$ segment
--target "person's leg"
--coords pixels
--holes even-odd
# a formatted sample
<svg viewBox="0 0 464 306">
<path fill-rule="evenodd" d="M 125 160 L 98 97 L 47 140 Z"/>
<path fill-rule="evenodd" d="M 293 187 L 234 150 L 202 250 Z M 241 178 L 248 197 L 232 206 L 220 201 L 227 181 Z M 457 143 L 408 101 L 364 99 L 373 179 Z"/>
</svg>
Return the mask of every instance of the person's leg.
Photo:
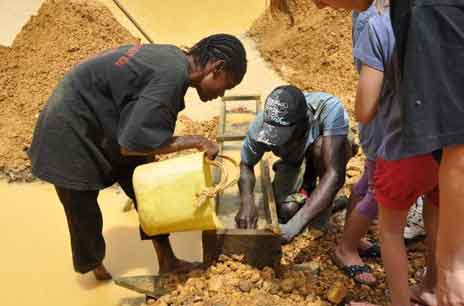
<svg viewBox="0 0 464 306">
<path fill-rule="evenodd" d="M 368 189 L 368 179 L 367 166 L 367 162 L 366 160 L 364 167 L 364 171 L 362 176 L 361 177 L 357 182 L 351 189 L 351 191 L 349 199 L 349 203 L 347 207 L 347 210 L 345 218 L 345 225 L 348 220 L 351 213 L 358 203 L 358 202 L 362 200 L 367 193 Z"/>
<path fill-rule="evenodd" d="M 153 245 L 157 256 L 159 267 L 159 274 L 172 272 L 177 273 L 181 273 L 190 271 L 196 268 L 200 267 L 200 263 L 193 263 L 178 259 L 175 255 L 173 251 L 170 243 L 168 234 L 164 235 L 150 236 L 143 232 L 144 231 L 140 228 L 141 239 L 146 240 L 152 240 Z M 132 199 L 136 210 L 137 208 L 137 203 L 133 187 L 132 180 L 133 169 L 129 169 L 121 174 L 118 179 L 119 184 L 127 196 Z"/>
<path fill-rule="evenodd" d="M 112 278 L 102 263 L 105 255 L 105 242 L 102 234 L 103 222 L 102 215 L 97 201 L 98 191 L 82 191 L 72 190 L 55 186 L 56 191 L 65 211 L 70 236 L 74 268 L 76 272 L 83 273 L 93 271 L 96 278 L 100 280 L 107 280 Z"/>
<path fill-rule="evenodd" d="M 379 208 L 379 221 L 380 235 L 382 259 L 384 266 L 391 297 L 392 305 L 397 305 L 406 306 L 411 305 L 410 300 L 410 295 L 408 283 L 408 260 L 403 237 L 403 232 L 406 221 L 408 209 L 392 209 L 385 206 L 380 203 Z"/>
<path fill-rule="evenodd" d="M 364 195 L 363 199 L 358 203 L 351 212 L 345 223 L 343 234 L 341 239 L 335 249 L 335 255 L 340 262 L 342 262 L 344 266 L 350 266 L 357 265 L 362 266 L 364 263 L 358 252 L 362 245 L 366 244 L 366 248 L 372 245 L 367 242 L 361 243 L 362 239 L 366 234 L 372 221 L 377 215 L 377 204 L 373 196 L 373 174 L 375 170 L 375 161 L 366 161 L 366 164 L 364 176 L 366 177 L 366 182 L 365 186 L 367 190 Z M 372 273 L 365 272 L 357 275 L 355 279 L 361 282 L 368 283 L 374 283 L 376 280 Z M 362 192 L 358 183 L 353 189 L 353 193 L 361 194 Z M 363 179 L 361 179 L 359 183 L 363 184 Z"/>
<path fill-rule="evenodd" d="M 464 212 L 464 190 L 463 186 L 464 178 L 464 145 L 459 145 L 455 146 L 444 148 L 443 158 L 440 167 L 439 179 L 440 193 L 440 204 L 439 223 L 437 239 L 437 285 L 438 305 L 443 306 L 451 306 L 464 305 L 464 224 L 463 220 Z"/>
<path fill-rule="evenodd" d="M 427 306 L 433 306 L 437 305 L 436 293 L 436 255 L 435 257 L 436 249 L 436 238 L 438 227 L 438 221 L 439 211 L 438 206 L 433 204 L 427 196 L 423 208 L 423 216 L 426 233 L 427 234 L 426 239 L 427 250 L 426 259 L 426 273 L 422 283 L 412 288 L 411 289 L 411 295 L 413 299 Z"/>
<path fill-rule="evenodd" d="M 374 175 L 376 167 L 376 160 L 366 160 L 365 164 L 366 164 L 365 170 L 367 179 L 366 183 L 367 185 L 367 189 L 365 193 L 361 202 L 356 205 L 356 219 L 350 222 L 350 224 L 360 224 L 356 228 L 352 229 L 355 230 L 354 237 L 360 237 L 358 249 L 361 250 L 365 250 L 372 247 L 372 243 L 364 238 L 373 219 L 377 217 L 378 211 L 377 202 L 374 197 Z"/>
<path fill-rule="evenodd" d="M 304 204 L 304 196 L 298 194 L 298 192 L 303 184 L 304 166 L 298 167 L 280 160 L 273 164 L 274 178 L 272 183 L 274 192 L 276 198 L 277 212 L 280 223 L 284 224 L 293 217 L 293 216 Z"/>
</svg>

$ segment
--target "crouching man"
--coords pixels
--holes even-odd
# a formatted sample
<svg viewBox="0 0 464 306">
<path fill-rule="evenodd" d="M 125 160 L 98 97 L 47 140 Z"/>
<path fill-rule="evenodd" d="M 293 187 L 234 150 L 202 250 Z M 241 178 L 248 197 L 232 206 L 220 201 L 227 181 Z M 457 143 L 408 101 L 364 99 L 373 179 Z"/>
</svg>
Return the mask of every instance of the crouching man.
<svg viewBox="0 0 464 306">
<path fill-rule="evenodd" d="M 274 176 L 273 187 L 276 198 L 278 215 L 284 241 L 289 242 L 310 224 L 317 228 L 322 227 L 330 215 L 334 198 L 339 190 L 344 185 L 346 164 L 353 154 L 352 146 L 348 140 L 349 120 L 341 102 L 335 97 L 327 93 L 317 92 L 304 93 L 293 85 L 276 87 L 267 98 L 264 109 L 250 126 L 241 150 L 239 189 L 241 198 L 241 207 L 235 218 L 238 228 L 256 228 L 258 213 L 254 201 L 255 174 L 254 167 L 261 159 L 265 152 L 271 151 L 280 159 L 273 164 Z"/>
</svg>

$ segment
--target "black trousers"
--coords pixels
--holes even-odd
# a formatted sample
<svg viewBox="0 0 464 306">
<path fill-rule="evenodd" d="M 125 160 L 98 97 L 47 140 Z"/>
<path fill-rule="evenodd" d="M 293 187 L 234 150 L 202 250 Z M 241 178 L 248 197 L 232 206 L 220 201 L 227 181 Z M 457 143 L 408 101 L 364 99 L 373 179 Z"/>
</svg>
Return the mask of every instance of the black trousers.
<svg viewBox="0 0 464 306">
<path fill-rule="evenodd" d="M 65 211 L 71 241 L 72 255 L 74 270 L 80 273 L 85 273 L 94 269 L 101 264 L 105 256 L 105 242 L 102 231 L 103 227 L 103 217 L 97 200 L 99 191 L 88 191 L 74 190 L 55 186 L 56 191 Z M 130 169 L 119 176 L 117 181 L 128 197 L 132 199 L 136 207 L 135 195 L 132 183 L 132 175 L 134 169 Z M 168 235 L 154 236 L 147 236 L 140 228 L 140 234 L 142 239 L 153 239 Z"/>
</svg>

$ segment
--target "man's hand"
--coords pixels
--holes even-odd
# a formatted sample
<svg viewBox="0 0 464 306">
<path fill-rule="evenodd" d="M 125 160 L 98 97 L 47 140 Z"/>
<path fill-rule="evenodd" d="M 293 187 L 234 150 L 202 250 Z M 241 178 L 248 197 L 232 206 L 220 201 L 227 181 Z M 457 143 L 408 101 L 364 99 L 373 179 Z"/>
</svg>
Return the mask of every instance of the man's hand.
<svg viewBox="0 0 464 306">
<path fill-rule="evenodd" d="M 240 209 L 236 216 L 235 215 L 235 220 L 238 228 L 247 229 L 255 229 L 257 226 L 258 212 L 256 206 L 253 204 L 249 204 L 247 205 L 241 205 Z"/>
<path fill-rule="evenodd" d="M 220 150 L 218 144 L 209 140 L 210 139 L 205 138 L 201 141 L 200 142 L 198 148 L 200 151 L 205 152 L 209 160 L 214 160 L 218 154 Z"/>
<path fill-rule="evenodd" d="M 280 224 L 280 230 L 281 240 L 282 244 L 287 244 L 291 242 L 299 232 L 299 231 L 294 229 L 291 225 L 287 224 Z"/>
</svg>

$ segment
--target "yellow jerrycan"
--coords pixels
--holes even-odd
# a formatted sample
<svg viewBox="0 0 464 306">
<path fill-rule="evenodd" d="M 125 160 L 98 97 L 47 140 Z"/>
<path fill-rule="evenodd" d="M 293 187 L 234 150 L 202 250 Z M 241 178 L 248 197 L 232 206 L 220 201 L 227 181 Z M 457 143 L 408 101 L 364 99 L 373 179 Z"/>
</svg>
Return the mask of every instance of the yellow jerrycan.
<svg viewBox="0 0 464 306">
<path fill-rule="evenodd" d="M 223 163 L 216 160 L 212 161 L 206 158 L 204 153 L 195 153 L 157 162 L 141 165 L 134 170 L 133 183 L 138 209 L 140 224 L 144 232 L 149 235 L 164 234 L 174 232 L 198 230 L 211 230 L 224 228 L 222 224 L 216 215 L 216 202 L 215 197 L 217 193 L 237 183 L 237 178 L 228 181 L 228 172 Z M 211 166 L 217 166 L 220 170 L 220 181 L 217 185 L 213 186 Z M 220 155 L 223 161 L 228 160 L 237 168 L 236 161 L 226 156 Z"/>
</svg>

